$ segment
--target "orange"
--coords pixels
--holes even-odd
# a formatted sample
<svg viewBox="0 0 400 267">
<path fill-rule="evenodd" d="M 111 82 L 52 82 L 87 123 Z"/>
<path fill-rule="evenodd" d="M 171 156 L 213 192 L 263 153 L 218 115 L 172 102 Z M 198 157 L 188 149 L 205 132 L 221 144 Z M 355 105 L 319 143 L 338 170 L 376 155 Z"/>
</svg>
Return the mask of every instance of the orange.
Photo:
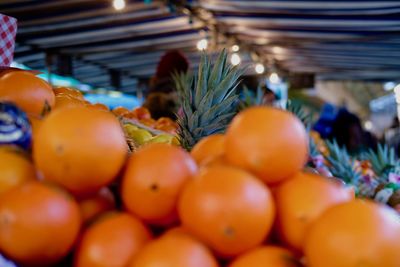
<svg viewBox="0 0 400 267">
<path fill-rule="evenodd" d="M 245 253 L 241 255 L 230 264 L 229 267 L 264 267 L 268 266 L 275 267 L 297 267 L 301 266 L 300 264 L 292 252 L 284 248 L 275 246 L 262 246 Z"/>
<path fill-rule="evenodd" d="M 82 99 L 77 98 L 73 96 L 66 94 L 60 93 L 55 96 L 55 104 L 54 109 L 58 109 L 62 107 L 68 107 L 83 106 L 85 105 Z"/>
<path fill-rule="evenodd" d="M 121 106 L 114 108 L 112 111 L 113 114 L 119 116 L 123 116 L 129 113 L 130 112 L 127 108 Z"/>
<path fill-rule="evenodd" d="M 184 186 L 196 172 L 197 168 L 195 163 L 189 154 L 182 149 L 172 145 L 160 143 L 154 143 L 143 147 L 131 156 L 129 160 L 123 177 L 121 194 L 125 206 L 128 210 L 149 223 L 160 225 L 169 224 L 177 220 L 176 209 L 178 198 Z"/>
<path fill-rule="evenodd" d="M 154 119 L 150 118 L 142 118 L 144 119 L 140 119 L 140 123 L 142 123 L 142 124 L 152 128 L 155 126 L 156 122 Z"/>
<path fill-rule="evenodd" d="M 288 245 L 298 251 L 302 251 L 306 232 L 310 224 L 318 218 L 324 211 L 333 206 L 343 202 L 350 201 L 353 197 L 345 187 L 328 178 L 309 173 L 298 173 L 297 175 L 281 184 L 274 193 L 277 210 L 277 224 L 281 238 Z"/>
<path fill-rule="evenodd" d="M 165 117 L 161 117 L 156 121 L 156 125 L 158 126 L 165 125 L 171 125 L 175 126 L 176 125 L 176 121 L 175 123 L 171 118 Z"/>
<path fill-rule="evenodd" d="M 89 222 L 101 214 L 108 211 L 115 209 L 115 200 L 113 195 L 111 191 L 106 186 L 99 191 L 95 194 L 79 199 L 79 204 L 82 216 L 83 222 Z"/>
<path fill-rule="evenodd" d="M 55 97 L 51 86 L 45 81 L 31 73 L 24 71 L 13 71 L 5 74 L 0 77 L 0 101 L 9 101 L 14 103 L 27 113 L 39 116 L 46 107 L 46 103 L 52 108 L 55 103 Z"/>
<path fill-rule="evenodd" d="M 105 105 L 101 103 L 97 103 L 90 106 L 92 107 L 100 110 L 109 111 L 109 108 Z"/>
<path fill-rule="evenodd" d="M 42 116 L 40 116 L 28 115 L 28 118 L 31 125 L 32 131 L 32 137 L 34 140 L 37 133 L 37 132 L 40 127 L 43 120 L 42 121 Z"/>
<path fill-rule="evenodd" d="M 178 129 L 177 127 L 178 126 L 165 124 L 161 125 L 157 125 L 157 123 L 154 127 L 154 129 L 155 129 L 171 134 L 175 135 L 176 134 Z"/>
<path fill-rule="evenodd" d="M 219 156 L 222 156 L 224 153 L 224 149 L 225 139 L 224 135 L 220 134 L 214 134 L 216 135 L 211 135 L 206 137 L 202 139 L 195 145 L 191 151 L 191 154 L 198 164 L 200 165 L 211 158 Z"/>
<path fill-rule="evenodd" d="M 125 161 L 127 150 L 127 146 L 122 128 L 118 120 L 110 113 L 85 107 L 66 107 L 54 111 L 47 116 L 43 122 L 38 132 L 33 144 L 33 155 L 36 166 L 46 180 L 55 182 L 63 186 L 73 193 L 80 195 L 93 193 L 97 192 L 100 188 L 109 184 L 116 178 Z"/>
<path fill-rule="evenodd" d="M 9 191 L 0 197 L 0 251 L 13 260 L 22 265 L 27 265 L 44 266 L 58 262 L 61 259 L 70 251 L 78 235 L 81 222 L 79 208 L 76 202 L 67 194 L 61 189 L 54 186 L 47 185 L 39 182 L 30 182 L 24 184 Z"/>
<path fill-rule="evenodd" d="M 157 266 L 170 267 L 217 267 L 218 264 L 213 256 L 207 248 L 199 242 L 192 238 L 184 235 L 169 235 L 148 243 L 137 255 L 133 260 L 129 267 L 153 267 Z"/>
<path fill-rule="evenodd" d="M 270 107 L 253 107 L 247 109 L 240 113 L 234 118 L 227 131 L 225 141 L 225 155 L 228 161 L 237 166 L 245 169 L 253 173 L 269 184 L 280 182 L 301 170 L 307 161 L 308 157 L 308 138 L 307 133 L 301 121 L 291 113 L 286 111 Z"/>
<path fill-rule="evenodd" d="M 150 232 L 142 222 L 133 216 L 126 213 L 114 213 L 105 215 L 92 225 L 84 232 L 79 246 L 75 256 L 74 267 L 127 267 L 131 260 L 151 238 Z"/>
<path fill-rule="evenodd" d="M 321 217 L 314 222 L 309 231 L 306 238 L 305 249 L 305 253 L 308 267 L 358 267 L 362 266 L 375 267 L 400 267 L 400 218 L 396 212 L 388 207 L 370 201 L 362 200 L 353 200 L 353 201 L 335 206 L 323 213 Z"/>
<path fill-rule="evenodd" d="M 36 177 L 36 173 L 35 169 L 33 165 L 26 154 L 21 150 L 15 147 L 5 146 L 0 146 L 0 195 L 15 187 L 28 181 L 34 180 Z"/>
<path fill-rule="evenodd" d="M 260 181 L 245 171 L 231 167 L 216 166 L 204 169 L 186 186 L 179 201 L 179 214 L 183 225 L 188 231 L 201 240 L 223 257 L 230 257 L 238 255 L 261 244 L 270 232 L 275 215 L 275 209 L 272 197 L 268 188 Z"/>
<path fill-rule="evenodd" d="M 177 131 L 178 127 L 177 123 L 172 120 L 172 119 L 165 117 L 160 117 L 156 122 L 154 126 L 155 129 L 163 131 L 168 133 L 175 134 Z"/>
<path fill-rule="evenodd" d="M 136 108 L 132 111 L 131 111 L 129 115 L 131 118 L 135 118 L 139 120 L 147 119 L 151 119 L 151 115 L 149 110 L 147 108 L 143 107 L 140 107 Z"/>
<path fill-rule="evenodd" d="M 224 155 L 218 155 L 220 156 L 209 157 L 206 159 L 202 161 L 202 163 L 198 166 L 201 168 L 205 168 L 213 166 L 221 165 L 225 166 L 229 166 L 230 165 L 227 161 Z"/>
<path fill-rule="evenodd" d="M 55 95 L 62 94 L 68 95 L 75 98 L 81 99 L 83 100 L 84 98 L 82 92 L 76 89 L 68 87 L 56 87 L 52 90 L 54 90 Z"/>
</svg>

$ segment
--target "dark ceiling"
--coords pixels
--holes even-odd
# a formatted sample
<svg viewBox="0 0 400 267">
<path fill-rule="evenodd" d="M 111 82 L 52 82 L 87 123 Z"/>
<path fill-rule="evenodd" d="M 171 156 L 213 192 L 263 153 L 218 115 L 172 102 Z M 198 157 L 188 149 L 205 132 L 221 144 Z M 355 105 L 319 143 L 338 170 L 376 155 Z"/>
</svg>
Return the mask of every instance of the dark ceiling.
<svg viewBox="0 0 400 267">
<path fill-rule="evenodd" d="M 121 90 L 126 91 L 136 87 L 139 78 L 147 78 L 153 75 L 160 56 L 167 50 L 178 49 L 184 51 L 195 68 L 199 58 L 199 53 L 196 49 L 196 44 L 203 36 L 200 30 L 207 29 L 210 39 L 216 31 L 227 38 L 220 38 L 213 43 L 227 45 L 234 40 L 250 51 L 257 52 L 259 60 L 291 72 L 308 73 L 316 73 L 319 77 L 329 79 L 345 79 L 400 80 L 400 1 L 357 1 L 293 0 L 247 1 L 209 0 L 187 1 L 186 8 L 176 12 L 164 1 L 128 1 L 125 10 L 115 11 L 110 0 L 0 0 L 0 13 L 12 16 L 18 19 L 17 43 L 15 53 L 15 60 L 35 69 L 49 69 L 62 74 L 70 74 L 83 82 L 106 88 L 116 86 Z M 196 13 L 194 17 L 183 13 L 190 10 Z"/>
</svg>

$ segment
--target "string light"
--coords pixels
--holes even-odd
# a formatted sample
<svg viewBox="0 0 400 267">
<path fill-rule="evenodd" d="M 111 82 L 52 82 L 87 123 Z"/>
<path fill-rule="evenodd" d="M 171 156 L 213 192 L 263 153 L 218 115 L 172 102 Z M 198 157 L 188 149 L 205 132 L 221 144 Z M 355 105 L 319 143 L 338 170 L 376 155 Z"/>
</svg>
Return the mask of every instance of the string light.
<svg viewBox="0 0 400 267">
<path fill-rule="evenodd" d="M 234 52 L 238 52 L 240 49 L 239 45 L 236 45 L 236 44 L 232 46 L 231 50 Z"/>
<path fill-rule="evenodd" d="M 207 39 L 204 38 L 204 39 L 199 40 L 197 43 L 197 49 L 201 51 L 206 50 L 208 46 L 208 42 Z"/>
<path fill-rule="evenodd" d="M 272 83 L 279 83 L 281 81 L 279 76 L 276 72 L 272 72 L 274 73 L 271 73 L 269 77 L 269 81 Z"/>
<path fill-rule="evenodd" d="M 388 82 L 387 82 L 383 84 L 383 87 L 385 91 L 389 91 L 393 90 L 396 85 L 396 83 L 392 81 Z"/>
<path fill-rule="evenodd" d="M 240 64 L 241 63 L 241 59 L 239 55 L 240 54 L 234 53 L 231 56 L 231 64 L 235 66 Z"/>
<path fill-rule="evenodd" d="M 265 69 L 264 65 L 260 63 L 257 63 L 255 67 L 255 70 L 257 74 L 261 74 L 264 73 Z"/>
<path fill-rule="evenodd" d="M 365 121 L 364 123 L 364 127 L 367 131 L 371 131 L 373 128 L 373 123 L 372 122 L 368 120 L 369 121 Z"/>
<path fill-rule="evenodd" d="M 400 103 L 400 84 L 398 84 L 395 88 L 394 86 L 394 90 L 396 101 L 399 105 Z M 400 108 L 400 105 L 399 106 Z M 400 117 L 400 114 L 399 115 Z"/>
<path fill-rule="evenodd" d="M 125 8 L 126 4 L 124 0 L 114 0 L 113 3 L 113 5 L 114 9 L 119 10 L 121 10 Z"/>
</svg>

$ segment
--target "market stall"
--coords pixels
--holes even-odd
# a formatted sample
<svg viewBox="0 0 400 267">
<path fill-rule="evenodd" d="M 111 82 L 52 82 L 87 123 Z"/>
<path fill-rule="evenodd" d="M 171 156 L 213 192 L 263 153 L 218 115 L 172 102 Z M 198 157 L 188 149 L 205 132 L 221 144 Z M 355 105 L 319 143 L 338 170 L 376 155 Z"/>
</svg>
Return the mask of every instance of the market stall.
<svg viewBox="0 0 400 267">
<path fill-rule="evenodd" d="M 364 105 L 379 106 L 378 99 L 394 97 L 400 92 L 400 85 L 383 91 L 383 82 L 399 81 L 400 66 L 397 61 L 398 39 L 394 34 L 400 23 L 397 15 L 400 5 L 393 1 L 336 1 L 323 4 L 319 1 L 114 1 L 7 1 L 0 3 L 0 12 L 18 18 L 19 27 L 14 51 L 16 20 L 7 16 L 0 16 L 12 25 L 6 34 L 10 41 L 8 52 L 0 52 L 0 223 L 0 267 L 29 266 L 120 267 L 255 267 L 259 266 L 288 267 L 400 267 L 400 161 L 394 145 L 373 143 L 358 117 L 348 109 L 368 118 L 370 111 Z M 62 77 L 75 77 L 81 86 L 57 86 L 43 76 L 43 70 L 50 78 L 53 71 Z M 15 60 L 28 69 L 10 68 L 13 54 Z M 343 100 L 352 105 L 349 109 L 340 105 Z"/>
</svg>

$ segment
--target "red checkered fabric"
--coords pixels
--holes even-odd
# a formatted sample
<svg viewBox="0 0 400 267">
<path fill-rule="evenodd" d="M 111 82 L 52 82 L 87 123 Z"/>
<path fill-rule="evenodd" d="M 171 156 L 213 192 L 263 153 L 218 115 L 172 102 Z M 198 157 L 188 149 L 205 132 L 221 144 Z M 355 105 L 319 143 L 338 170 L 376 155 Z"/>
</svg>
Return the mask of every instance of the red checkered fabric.
<svg viewBox="0 0 400 267">
<path fill-rule="evenodd" d="M 0 66 L 8 66 L 12 63 L 15 43 L 15 39 L 17 30 L 17 20 L 14 18 L 0 14 Z"/>
</svg>

